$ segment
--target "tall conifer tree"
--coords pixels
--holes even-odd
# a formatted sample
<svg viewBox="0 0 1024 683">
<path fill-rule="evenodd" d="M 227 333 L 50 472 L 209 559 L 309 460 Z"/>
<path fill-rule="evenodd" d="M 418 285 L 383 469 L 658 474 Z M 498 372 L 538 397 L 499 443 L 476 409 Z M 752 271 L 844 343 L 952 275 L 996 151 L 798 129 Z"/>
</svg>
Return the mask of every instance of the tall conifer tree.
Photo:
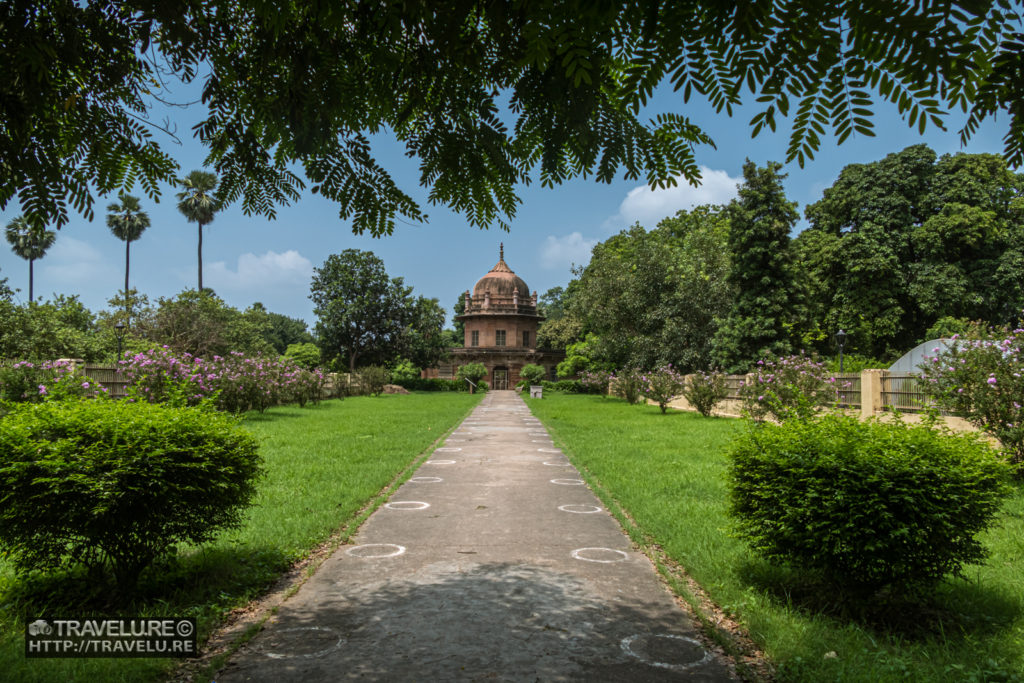
<svg viewBox="0 0 1024 683">
<path fill-rule="evenodd" d="M 781 355 L 792 352 L 788 337 L 787 325 L 792 305 L 792 281 L 789 268 L 790 258 L 790 232 L 799 216 L 795 202 L 787 201 L 782 184 L 785 175 L 778 172 L 782 164 L 771 162 L 761 169 L 748 159 L 743 168 L 744 183 L 739 190 L 739 196 L 729 207 L 730 226 L 729 241 L 732 262 L 729 281 L 737 290 L 730 314 L 721 322 L 713 342 L 713 355 L 717 363 L 729 372 L 746 372 L 757 359 L 766 355 Z"/>
</svg>

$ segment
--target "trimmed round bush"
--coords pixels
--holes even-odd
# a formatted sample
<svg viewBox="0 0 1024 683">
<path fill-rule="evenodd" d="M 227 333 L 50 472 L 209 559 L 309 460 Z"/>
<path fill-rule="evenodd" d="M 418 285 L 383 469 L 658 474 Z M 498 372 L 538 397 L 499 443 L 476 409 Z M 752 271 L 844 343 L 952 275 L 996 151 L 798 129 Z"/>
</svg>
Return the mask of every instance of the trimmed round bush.
<svg viewBox="0 0 1024 683">
<path fill-rule="evenodd" d="M 542 366 L 535 364 L 525 364 L 520 371 L 520 377 L 531 385 L 538 385 L 546 378 L 547 374 L 546 370 Z"/>
<path fill-rule="evenodd" d="M 0 421 L 0 549 L 8 554 L 20 571 L 49 570 L 82 564 L 111 572 L 121 593 L 131 593 L 141 572 L 156 558 L 171 553 L 179 542 L 199 543 L 211 540 L 221 529 L 237 527 L 255 491 L 255 482 L 261 473 L 257 440 L 238 425 L 235 419 L 208 409 L 168 407 L 160 404 L 106 400 L 71 400 L 20 406 Z"/>
<path fill-rule="evenodd" d="M 862 595 L 890 586 L 902 589 L 926 589 L 948 574 L 959 574 L 963 565 L 980 563 L 987 553 L 975 536 L 991 524 L 1007 492 L 1008 467 L 976 435 L 952 435 L 925 425 L 860 421 L 854 417 L 830 413 L 818 417 L 750 428 L 732 444 L 729 454 L 730 510 L 738 536 L 763 557 L 820 572 L 834 585 Z"/>
</svg>

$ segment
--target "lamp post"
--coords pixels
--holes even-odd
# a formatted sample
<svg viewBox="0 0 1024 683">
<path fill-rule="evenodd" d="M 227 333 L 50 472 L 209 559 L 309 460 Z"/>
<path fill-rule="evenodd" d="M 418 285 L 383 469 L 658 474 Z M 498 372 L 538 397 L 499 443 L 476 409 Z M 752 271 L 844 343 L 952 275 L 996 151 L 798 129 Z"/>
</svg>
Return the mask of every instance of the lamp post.
<svg viewBox="0 0 1024 683">
<path fill-rule="evenodd" d="M 844 370 L 843 365 L 843 350 L 847 334 L 842 328 L 835 334 L 839 352 L 839 365 L 840 373 L 842 374 Z"/>
<path fill-rule="evenodd" d="M 114 327 L 114 331 L 117 344 L 117 361 L 120 362 L 122 351 L 122 345 L 126 330 L 126 325 L 119 320 Z"/>
</svg>

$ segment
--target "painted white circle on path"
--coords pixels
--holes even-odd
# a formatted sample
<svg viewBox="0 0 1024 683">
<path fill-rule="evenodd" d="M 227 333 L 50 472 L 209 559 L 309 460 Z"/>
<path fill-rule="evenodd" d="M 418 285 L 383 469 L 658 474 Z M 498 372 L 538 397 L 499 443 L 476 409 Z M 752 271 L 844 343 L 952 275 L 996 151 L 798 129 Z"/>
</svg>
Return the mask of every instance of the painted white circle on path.
<svg viewBox="0 0 1024 683">
<path fill-rule="evenodd" d="M 712 660 L 712 654 L 697 640 L 684 636 L 669 634 L 636 634 L 623 639 L 620 644 L 622 650 L 627 654 L 649 665 L 674 671 L 683 671 L 703 665 Z M 670 639 L 684 642 L 696 647 L 703 655 L 700 659 L 689 662 L 680 663 L 657 661 L 636 652 L 633 648 L 634 643 L 641 638 L 652 640 L 657 639 Z"/>
<path fill-rule="evenodd" d="M 550 480 L 551 483 L 561 485 L 584 485 L 584 482 L 580 479 L 575 479 L 561 478 L 559 479 L 554 479 Z"/>
<path fill-rule="evenodd" d="M 563 452 L 559 449 L 547 448 L 537 448 L 538 452 L 547 453 L 559 453 Z"/>
<path fill-rule="evenodd" d="M 574 550 L 571 554 L 573 558 L 584 561 L 599 563 L 614 563 L 628 560 L 628 554 L 624 551 L 600 547 L 589 547 Z"/>
<path fill-rule="evenodd" d="M 442 448 L 437 448 L 435 452 L 457 452 L 463 449 L 460 447 L 440 447 Z"/>
<path fill-rule="evenodd" d="M 411 477 L 408 481 L 415 483 L 438 483 L 443 481 L 443 479 L 439 477 L 421 476 L 417 477 Z"/>
<path fill-rule="evenodd" d="M 567 461 L 556 462 L 544 461 L 543 464 L 550 466 L 571 466 L 571 464 Z"/>
<path fill-rule="evenodd" d="M 354 557 L 368 559 L 394 557 L 404 554 L 406 551 L 406 547 L 396 544 L 378 543 L 353 546 L 349 548 L 345 551 L 347 555 Z"/>
<path fill-rule="evenodd" d="M 568 504 L 557 507 L 560 510 L 566 512 L 581 514 L 590 514 L 602 512 L 602 508 L 597 506 L 585 504 Z"/>
<path fill-rule="evenodd" d="M 431 507 L 429 503 L 418 501 L 397 501 L 393 502 L 387 503 L 383 506 L 392 510 L 422 510 Z"/>
<path fill-rule="evenodd" d="M 298 654 L 292 653 L 262 652 L 264 656 L 274 659 L 284 659 L 297 657 L 308 658 L 315 658 L 322 657 L 340 648 L 346 640 L 338 634 L 336 642 L 325 648 L 309 653 Z M 336 633 L 332 628 L 318 626 L 311 626 L 307 627 L 297 627 L 268 631 L 263 638 L 273 639 L 276 635 L 295 632 L 319 632 L 310 635 L 328 640 L 333 638 Z"/>
<path fill-rule="evenodd" d="M 455 460 L 450 460 L 440 459 L 438 460 L 428 460 L 423 464 L 430 465 L 449 465 L 457 463 Z"/>
</svg>

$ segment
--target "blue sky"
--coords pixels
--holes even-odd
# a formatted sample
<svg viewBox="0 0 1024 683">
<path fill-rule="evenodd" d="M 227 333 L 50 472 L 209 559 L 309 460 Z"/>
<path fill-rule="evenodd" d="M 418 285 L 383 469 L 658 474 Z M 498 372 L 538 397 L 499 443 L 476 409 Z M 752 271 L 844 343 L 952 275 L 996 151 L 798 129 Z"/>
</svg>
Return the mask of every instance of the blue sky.
<svg viewBox="0 0 1024 683">
<path fill-rule="evenodd" d="M 402 187 L 425 207 L 431 220 L 425 224 L 399 224 L 393 235 L 379 239 L 353 235 L 349 221 L 339 220 L 334 204 L 308 192 L 292 206 L 281 207 L 275 220 L 244 215 L 238 203 L 227 208 L 204 231 L 204 284 L 240 310 L 260 300 L 272 311 L 316 322 L 308 291 L 313 268 L 346 248 L 370 250 L 382 259 L 390 275 L 403 277 L 416 293 L 437 298 L 449 313 L 459 294 L 472 286 L 498 259 L 498 244 L 504 241 L 506 261 L 538 293 L 569 282 L 571 264 L 586 264 L 591 246 L 637 221 L 649 228 L 678 210 L 705 203 L 724 203 L 733 197 L 747 157 L 759 164 L 784 160 L 788 133 L 781 123 L 778 133 L 764 132 L 752 140 L 747 123 L 755 109 L 740 109 L 731 119 L 702 103 L 683 104 L 680 95 L 662 88 L 649 103 L 649 114 L 673 110 L 689 116 L 712 136 L 717 146 L 697 149 L 698 162 L 704 169 L 704 183 L 696 189 L 683 181 L 676 188 L 653 192 L 642 182 L 619 179 L 609 185 L 581 178 L 548 190 L 537 183 L 519 189 L 523 201 L 507 233 L 499 229 L 479 230 L 451 210 L 426 204 L 427 189 L 418 186 L 416 162 L 405 157 L 400 146 L 382 137 L 375 140 L 378 158 Z M 1003 122 L 988 121 L 964 150 L 957 135 L 959 117 L 950 117 L 946 132 L 931 128 L 923 135 L 908 127 L 888 104 L 876 104 L 876 138 L 854 136 L 838 147 L 830 137 L 804 169 L 794 163 L 784 166 L 786 194 L 803 209 L 820 198 L 846 164 L 871 162 L 913 144 L 925 142 L 939 153 L 1002 151 Z M 60 231 L 53 249 L 35 265 L 36 297 L 76 293 L 91 310 L 106 308 L 106 301 L 124 286 L 124 246 L 105 226 L 106 207 L 115 197 L 98 198 L 93 222 L 76 215 Z M 187 223 L 177 210 L 172 187 L 165 187 L 159 204 L 142 197 L 153 224 L 132 247 L 131 283 L 153 301 L 197 286 L 196 225 Z M 180 145 L 158 132 L 154 135 L 181 164 L 183 174 L 201 167 L 206 152 L 191 136 L 191 127 L 202 115 L 201 108 L 166 110 L 179 131 Z M 28 263 L 13 255 L 5 241 L 0 249 L 0 277 L 7 277 L 21 302 L 27 300 Z M 0 215 L 4 225 L 20 212 L 14 201 Z"/>
</svg>

